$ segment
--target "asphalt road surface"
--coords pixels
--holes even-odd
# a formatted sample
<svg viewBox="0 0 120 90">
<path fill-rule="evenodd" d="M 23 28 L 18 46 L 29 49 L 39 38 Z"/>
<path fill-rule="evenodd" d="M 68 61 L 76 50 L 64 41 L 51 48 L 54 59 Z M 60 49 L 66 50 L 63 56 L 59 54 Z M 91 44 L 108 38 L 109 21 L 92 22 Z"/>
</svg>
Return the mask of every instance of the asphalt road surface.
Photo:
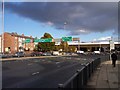
<svg viewBox="0 0 120 90">
<path fill-rule="evenodd" d="M 85 64 L 89 62 L 91 60 L 98 58 L 102 58 L 102 60 L 107 60 L 109 56 L 110 55 L 77 55 L 79 56 L 74 56 L 60 57 L 44 58 L 40 58 L 34 59 L 36 58 L 30 59 L 22 60 L 6 61 L 2 62 L 2 88 L 57 88 L 58 86 L 58 84 L 62 84 L 66 82 L 71 76 L 75 74 L 77 70 L 85 66 L 82 64 Z"/>
</svg>

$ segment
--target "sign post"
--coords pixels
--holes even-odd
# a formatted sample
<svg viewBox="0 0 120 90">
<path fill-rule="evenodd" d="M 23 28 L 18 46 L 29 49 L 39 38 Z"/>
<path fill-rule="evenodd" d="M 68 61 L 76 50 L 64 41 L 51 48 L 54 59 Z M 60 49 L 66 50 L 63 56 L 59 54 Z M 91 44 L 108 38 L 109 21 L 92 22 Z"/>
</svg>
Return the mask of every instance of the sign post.
<svg viewBox="0 0 120 90">
<path fill-rule="evenodd" d="M 72 37 L 62 37 L 62 40 L 63 42 L 72 41 Z M 65 47 L 64 45 L 64 49 L 65 51 Z"/>
<path fill-rule="evenodd" d="M 109 40 L 110 46 L 110 61 L 111 59 L 111 52 L 112 54 L 111 50 L 114 49 L 115 49 L 114 41 L 113 40 Z"/>
</svg>

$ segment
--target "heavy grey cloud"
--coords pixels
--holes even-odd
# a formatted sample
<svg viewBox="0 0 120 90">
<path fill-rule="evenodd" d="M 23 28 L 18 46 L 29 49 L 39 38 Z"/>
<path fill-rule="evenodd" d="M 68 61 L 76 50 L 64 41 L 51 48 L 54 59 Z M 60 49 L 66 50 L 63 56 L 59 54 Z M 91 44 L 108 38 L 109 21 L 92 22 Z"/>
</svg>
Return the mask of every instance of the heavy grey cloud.
<svg viewBox="0 0 120 90">
<path fill-rule="evenodd" d="M 97 32 L 102 32 L 110 30 L 115 30 L 115 32 L 117 32 L 118 14 L 118 7 L 117 2 L 79 2 L 55 2 L 26 2 L 22 3 L 5 3 L 5 9 L 10 11 L 16 14 L 26 18 L 29 18 L 36 21 L 44 23 L 47 23 L 53 27 L 57 28 L 59 30 L 63 28 L 68 31 L 69 31 L 71 35 L 88 34 L 86 33 Z M 67 22 L 66 23 L 66 24 L 63 23 Z"/>
</svg>

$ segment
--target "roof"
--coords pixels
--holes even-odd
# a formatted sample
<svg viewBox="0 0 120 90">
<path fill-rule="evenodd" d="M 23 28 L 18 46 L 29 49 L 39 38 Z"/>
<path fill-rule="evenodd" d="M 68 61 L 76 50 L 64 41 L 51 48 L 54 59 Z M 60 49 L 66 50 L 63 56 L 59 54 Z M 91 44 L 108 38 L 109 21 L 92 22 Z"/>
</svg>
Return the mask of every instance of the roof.
<svg viewBox="0 0 120 90">
<path fill-rule="evenodd" d="M 14 33 L 4 32 L 13 36 L 24 38 L 26 38 L 35 39 L 33 37 L 20 35 L 16 33 Z"/>
</svg>

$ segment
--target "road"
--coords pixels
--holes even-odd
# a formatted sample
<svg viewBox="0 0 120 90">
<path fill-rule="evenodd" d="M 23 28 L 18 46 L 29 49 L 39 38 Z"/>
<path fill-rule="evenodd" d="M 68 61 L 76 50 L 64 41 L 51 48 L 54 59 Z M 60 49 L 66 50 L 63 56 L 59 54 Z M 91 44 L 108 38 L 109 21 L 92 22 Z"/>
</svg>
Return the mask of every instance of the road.
<svg viewBox="0 0 120 90">
<path fill-rule="evenodd" d="M 77 70 L 85 66 L 82 64 L 88 63 L 89 61 L 97 58 L 100 57 L 102 58 L 102 60 L 107 58 L 109 57 L 105 55 L 103 58 L 103 55 L 80 55 L 78 56 L 73 56 L 61 57 L 43 58 L 29 58 L 25 60 L 18 60 L 8 61 L 2 62 L 2 87 L 5 88 L 57 88 L 59 83 L 60 84 L 66 82 L 72 75 L 76 73 Z"/>
</svg>

